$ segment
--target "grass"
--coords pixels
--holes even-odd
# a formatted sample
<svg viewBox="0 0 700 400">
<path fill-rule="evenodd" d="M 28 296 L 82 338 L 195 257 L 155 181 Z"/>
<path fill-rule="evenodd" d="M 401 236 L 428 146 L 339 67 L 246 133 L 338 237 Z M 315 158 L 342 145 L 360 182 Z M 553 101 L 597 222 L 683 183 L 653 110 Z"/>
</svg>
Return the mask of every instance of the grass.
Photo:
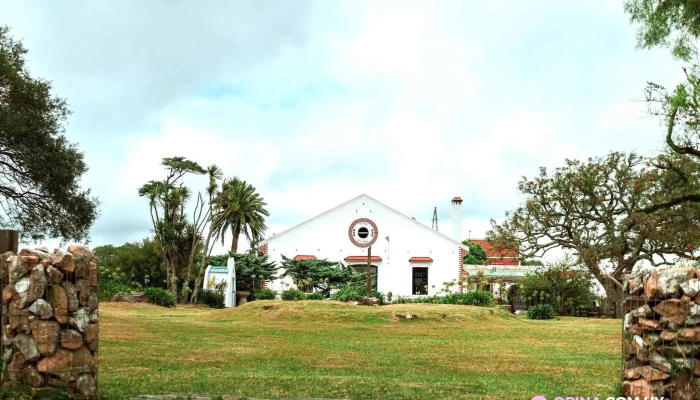
<svg viewBox="0 0 700 400">
<path fill-rule="evenodd" d="M 586 396 L 604 398 L 617 395 L 620 360 L 620 320 L 565 318 L 546 321 L 532 321 L 494 309 L 466 306 L 411 304 L 376 307 L 358 307 L 330 301 L 256 301 L 235 309 L 216 310 L 184 306 L 171 309 L 144 304 L 104 303 L 100 305 L 101 318 L 99 390 L 110 399 L 122 399 L 141 394 L 172 392 L 266 398 L 293 397 L 315 397 L 357 399 L 529 399 L 538 394 L 547 397 Z M 392 322 L 392 311 L 417 313 L 418 320 Z M 263 305 L 273 305 L 272 309 L 264 310 Z"/>
</svg>

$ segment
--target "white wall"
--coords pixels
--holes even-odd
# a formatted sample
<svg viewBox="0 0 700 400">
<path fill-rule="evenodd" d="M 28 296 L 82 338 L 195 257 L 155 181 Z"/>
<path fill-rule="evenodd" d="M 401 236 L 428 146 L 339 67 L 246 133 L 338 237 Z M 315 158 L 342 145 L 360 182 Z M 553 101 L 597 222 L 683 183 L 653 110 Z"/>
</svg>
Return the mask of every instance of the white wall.
<svg viewBox="0 0 700 400">
<path fill-rule="evenodd" d="M 377 225 L 378 237 L 372 248 L 372 255 L 381 257 L 383 261 L 371 263 L 378 267 L 378 290 L 384 293 L 391 291 L 394 297 L 412 295 L 413 267 L 428 267 L 429 295 L 438 293 L 446 281 L 458 280 L 460 271 L 459 248 L 457 244 L 439 237 L 427 227 L 393 212 L 365 197 L 361 197 L 345 206 L 287 233 L 280 234 L 268 243 L 267 252 L 271 261 L 281 264 L 283 254 L 290 259 L 297 255 L 313 255 L 320 259 L 326 258 L 331 261 L 340 261 L 347 265 L 356 263 L 342 261 L 347 256 L 367 256 L 367 248 L 357 248 L 348 238 L 348 229 L 354 220 L 361 218 L 369 218 Z M 433 263 L 408 263 L 410 257 L 432 257 Z M 278 280 L 270 284 L 270 289 L 283 290 L 287 288 Z M 291 279 L 284 280 L 293 287 Z M 458 285 L 451 290 L 458 291 Z M 358 263 L 366 265 L 366 260 Z M 387 242 L 386 236 L 391 237 Z"/>
</svg>

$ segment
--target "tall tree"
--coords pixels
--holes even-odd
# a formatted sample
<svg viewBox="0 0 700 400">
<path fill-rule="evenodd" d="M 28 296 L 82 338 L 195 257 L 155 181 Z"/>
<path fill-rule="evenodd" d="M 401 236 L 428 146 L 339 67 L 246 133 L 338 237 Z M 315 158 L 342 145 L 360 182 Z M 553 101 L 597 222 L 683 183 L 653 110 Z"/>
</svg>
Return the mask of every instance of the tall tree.
<svg viewBox="0 0 700 400">
<path fill-rule="evenodd" d="M 526 198 L 525 203 L 511 213 L 506 213 L 506 219 L 501 225 L 492 220 L 492 228 L 487 234 L 487 240 L 498 249 L 519 249 L 523 257 L 538 257 L 557 247 L 572 250 L 613 299 L 620 297 L 619 286 L 610 284 L 609 276 L 618 280 L 625 273 L 629 273 L 640 262 L 647 261 L 654 265 L 672 264 L 673 260 L 666 259 L 669 254 L 689 258 L 689 252 L 700 246 L 700 234 L 691 209 L 665 211 L 650 215 L 638 211 L 652 203 L 660 188 L 658 171 L 647 167 L 643 158 L 634 154 L 612 153 L 605 157 L 590 159 L 586 162 L 566 160 L 566 166 L 556 169 L 551 175 L 542 167 L 540 176 L 530 179 L 524 178 L 518 185 L 519 190 Z"/>
<path fill-rule="evenodd" d="M 207 172 L 198 164 L 183 157 L 163 158 L 162 164 L 167 170 L 167 177 L 161 181 L 151 181 L 139 188 L 139 195 L 148 198 L 154 233 L 161 247 L 166 265 L 168 287 L 179 299 L 183 292 L 182 288 L 190 289 L 183 285 L 183 274 L 194 258 L 194 253 L 202 246 L 198 246 L 200 232 L 196 223 L 204 205 L 200 194 L 194 212 L 194 223 L 189 222 L 186 212 L 186 203 L 190 196 L 190 190 L 180 181 L 186 174 L 203 174 Z"/>
<path fill-rule="evenodd" d="M 252 185 L 237 178 L 224 181 L 222 186 L 221 195 L 217 197 L 216 202 L 217 214 L 214 219 L 214 225 L 217 239 L 220 238 L 223 245 L 226 232 L 230 230 L 232 234 L 232 238 L 230 252 L 237 253 L 240 234 L 243 233 L 249 241 L 254 242 L 259 241 L 266 229 L 265 218 L 270 215 L 265 208 L 267 205 L 264 200 Z"/>
<path fill-rule="evenodd" d="M 217 197 L 220 193 L 218 190 L 218 182 L 223 178 L 223 174 L 220 168 L 216 165 L 212 165 L 207 168 L 207 173 L 209 180 L 207 190 L 209 210 L 207 218 L 207 224 L 206 228 L 207 232 L 205 243 L 204 243 L 202 259 L 199 263 L 199 267 L 195 281 L 193 295 L 190 301 L 195 304 L 198 299 L 198 295 L 202 286 L 208 258 L 211 254 L 213 248 L 212 237 L 215 232 L 213 221 L 215 214 L 214 204 Z"/>
<path fill-rule="evenodd" d="M 79 185 L 80 178 L 88 171 L 83 155 L 64 135 L 66 118 L 70 113 L 65 100 L 52 95 L 51 82 L 31 76 L 25 62 L 26 49 L 9 35 L 9 27 L 0 27 L 0 227 L 20 230 L 22 240 L 37 242 L 49 238 L 59 238 L 64 242 L 69 240 L 87 241 L 89 228 L 98 216 L 98 201 Z"/>
</svg>

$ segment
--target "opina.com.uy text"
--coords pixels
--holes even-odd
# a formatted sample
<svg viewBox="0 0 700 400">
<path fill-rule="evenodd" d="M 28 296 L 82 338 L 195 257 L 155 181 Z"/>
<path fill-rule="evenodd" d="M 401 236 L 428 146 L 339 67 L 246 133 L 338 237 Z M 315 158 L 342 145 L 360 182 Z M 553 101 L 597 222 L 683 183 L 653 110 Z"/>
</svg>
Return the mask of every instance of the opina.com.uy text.
<svg viewBox="0 0 700 400">
<path fill-rule="evenodd" d="M 665 397 L 609 397 L 601 399 L 601 398 L 594 396 L 595 397 L 579 396 L 569 396 L 563 397 L 559 396 L 552 399 L 555 400 L 665 400 Z M 534 400 L 548 400 L 543 396 L 536 396 L 531 399 Z"/>
</svg>

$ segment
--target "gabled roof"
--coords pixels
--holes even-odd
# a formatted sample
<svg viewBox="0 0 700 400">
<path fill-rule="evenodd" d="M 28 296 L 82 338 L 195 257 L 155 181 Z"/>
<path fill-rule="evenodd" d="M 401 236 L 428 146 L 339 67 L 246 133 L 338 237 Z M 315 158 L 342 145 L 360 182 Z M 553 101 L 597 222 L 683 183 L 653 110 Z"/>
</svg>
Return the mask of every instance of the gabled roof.
<svg viewBox="0 0 700 400">
<path fill-rule="evenodd" d="M 340 209 L 358 199 L 365 198 L 370 200 L 389 211 L 409 221 L 419 227 L 428 231 L 435 235 L 439 236 L 440 238 L 460 247 L 460 248 L 465 249 L 468 255 L 469 248 L 461 243 L 455 240 L 426 226 L 412 218 L 405 215 L 377 200 L 365 194 L 362 194 L 345 202 L 331 209 L 316 216 L 278 234 L 260 242 L 259 245 L 264 245 L 283 235 L 289 234 L 291 232 L 302 226 L 312 222 L 335 211 Z"/>
<path fill-rule="evenodd" d="M 519 253 L 517 250 L 505 249 L 499 251 L 494 248 L 489 242 L 484 239 L 470 239 L 469 242 L 480 245 L 484 250 L 487 256 L 487 264 L 492 265 L 519 265 Z"/>
</svg>

